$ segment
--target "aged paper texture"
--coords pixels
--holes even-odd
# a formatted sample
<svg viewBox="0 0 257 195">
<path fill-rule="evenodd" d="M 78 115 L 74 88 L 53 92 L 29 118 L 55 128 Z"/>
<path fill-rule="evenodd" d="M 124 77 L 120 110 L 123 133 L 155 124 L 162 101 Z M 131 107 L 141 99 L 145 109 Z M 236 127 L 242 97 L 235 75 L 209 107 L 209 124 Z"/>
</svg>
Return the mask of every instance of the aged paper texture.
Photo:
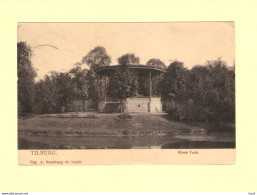
<svg viewBox="0 0 257 195">
<path fill-rule="evenodd" d="M 175 22 L 161 23 L 18 23 L 18 133 L 19 165 L 51 165 L 158 164 L 233 164 L 235 160 L 235 22 Z"/>
<path fill-rule="evenodd" d="M 1 92 L 0 101 L 1 114 L 0 133 L 0 190 L 6 192 L 69 191 L 111 191 L 163 191 L 187 192 L 222 191 L 256 191 L 257 171 L 256 167 L 257 161 L 256 151 L 257 147 L 256 136 L 257 97 L 256 90 L 257 79 L 256 74 L 256 66 L 257 62 L 255 45 L 257 29 L 256 22 L 256 1 L 242 0 L 232 1 L 228 0 L 218 1 L 209 0 L 201 1 L 176 0 L 166 1 L 145 0 L 137 1 L 98 0 L 94 1 L 42 1 L 38 0 L 32 1 L 9 1 L 1 0 L 0 5 L 0 17 L 1 25 L 0 36 Z M 22 126 L 18 124 L 17 75 L 17 42 L 21 41 L 20 32 L 17 28 L 17 24 L 35 22 L 68 23 L 79 22 L 83 23 L 96 22 L 154 22 L 198 22 L 201 21 L 234 21 L 235 31 L 236 101 L 236 162 L 233 155 L 223 158 L 213 155 L 223 161 L 218 165 L 213 162 L 208 162 L 216 165 L 157 165 L 156 161 L 151 156 L 152 164 L 141 163 L 145 153 L 154 153 L 156 149 L 162 152 L 157 154 L 160 160 L 160 153 L 172 153 L 179 150 L 184 151 L 197 151 L 201 156 L 203 151 L 211 150 L 210 156 L 214 150 L 224 152 L 235 149 L 160 149 L 156 148 L 118 149 L 70 149 L 60 138 L 58 142 L 49 138 L 45 143 L 60 144 L 64 149 L 42 149 L 36 148 L 22 149 L 18 147 L 18 131 Z M 118 152 L 132 153 L 134 149 L 137 153 L 142 152 L 141 156 L 137 157 L 137 163 L 120 165 L 94 166 L 20 166 L 25 164 L 30 165 L 29 158 L 37 162 L 42 156 L 32 158 L 31 151 L 35 154 L 55 154 L 59 159 L 53 156 L 53 161 L 65 161 L 69 158 L 60 158 L 60 154 L 64 155 L 68 151 L 77 153 L 90 152 L 96 154 L 100 152 L 112 154 Z M 65 35 L 65 41 L 60 37 L 53 39 L 50 43 L 36 43 L 40 45 L 49 44 L 53 46 L 43 46 L 37 48 L 33 58 L 38 58 L 37 51 L 42 54 L 38 61 L 46 60 L 41 70 L 34 64 L 35 70 L 43 75 L 49 71 L 49 67 L 59 67 L 58 71 L 68 72 L 69 68 L 65 69 L 67 64 L 67 60 L 71 59 L 72 64 L 78 62 L 94 48 L 95 44 L 85 44 L 85 51 L 79 50 L 75 44 L 68 45 L 68 51 L 72 50 L 78 52 L 78 58 L 69 58 L 77 55 L 77 54 L 60 56 L 57 64 L 52 64 L 47 60 L 52 58 L 46 50 L 51 50 L 52 55 L 58 55 L 61 48 L 61 44 L 65 45 L 67 37 Z M 206 51 L 190 49 L 195 45 L 200 45 L 207 40 L 203 37 L 199 42 L 190 43 L 189 47 L 180 47 L 178 41 L 170 45 L 178 47 L 170 51 L 169 55 L 170 59 L 184 62 L 184 67 L 190 61 L 174 54 L 178 52 L 182 54 L 181 50 L 186 53 L 195 52 L 198 56 L 216 48 L 216 42 L 205 47 Z M 107 45 L 100 45 L 106 48 L 107 53 L 111 58 L 113 65 L 118 64 L 117 58 L 128 52 L 134 52 L 140 59 L 140 63 L 145 64 L 149 59 L 142 54 L 128 48 L 120 42 L 118 34 L 113 42 L 121 52 L 116 55 Z M 144 50 L 149 51 L 149 58 L 160 58 L 168 67 L 172 61 L 156 54 L 160 48 L 170 44 L 169 43 L 156 44 L 156 49 L 151 53 L 150 45 L 145 45 Z M 73 158 L 73 165 L 79 165 L 78 158 L 89 164 L 94 164 L 85 160 L 83 156 L 79 155 Z M 42 130 L 42 122 L 36 129 L 37 125 L 28 120 L 34 130 Z M 192 164 L 192 156 L 182 155 L 189 160 L 186 164 Z M 32 34 L 45 34 L 44 29 L 39 29 Z M 56 120 L 62 118 L 50 118 L 53 128 Z M 51 35 L 62 34 L 59 30 L 53 30 Z M 43 136 L 39 134 L 38 136 L 26 136 L 35 139 Z M 62 124 L 62 129 L 66 130 L 70 127 Z M 68 34 L 71 38 L 75 36 L 74 32 Z M 81 142 L 72 142 L 81 147 Z M 117 142 L 108 141 L 109 146 Z M 83 40 L 88 40 L 90 36 L 85 36 Z M 103 156 L 99 155 L 97 160 L 100 161 Z M 24 152 L 19 162 L 19 155 Z M 112 155 L 114 159 L 118 162 L 117 157 Z M 206 59 L 198 65 L 203 65 Z M 110 156 L 104 156 L 110 161 Z M 56 41 L 58 39 L 60 43 L 56 45 Z M 49 121 L 45 127 L 49 128 Z M 91 140 L 91 144 L 98 143 Z M 229 165 L 220 165 L 227 162 Z M 184 40 L 185 36 L 178 40 Z M 131 45 L 129 41 L 125 45 Z M 158 143 L 154 146 L 163 145 Z M 49 158 L 43 157 L 50 162 Z M 28 37 L 26 43 L 30 42 Z M 171 160 L 172 156 L 166 158 Z M 165 38 L 165 34 L 160 37 Z M 27 159 L 25 155 L 30 155 Z M 222 55 L 223 60 L 227 61 Z"/>
</svg>

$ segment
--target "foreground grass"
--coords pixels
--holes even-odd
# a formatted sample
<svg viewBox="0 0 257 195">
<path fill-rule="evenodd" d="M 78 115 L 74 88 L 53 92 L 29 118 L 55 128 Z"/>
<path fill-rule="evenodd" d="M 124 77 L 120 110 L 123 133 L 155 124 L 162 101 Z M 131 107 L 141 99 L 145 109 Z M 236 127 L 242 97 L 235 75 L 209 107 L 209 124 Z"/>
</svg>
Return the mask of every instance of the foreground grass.
<svg viewBox="0 0 257 195">
<path fill-rule="evenodd" d="M 182 123 L 174 122 L 170 120 L 164 115 L 152 115 L 148 114 L 142 115 L 133 115 L 132 120 L 128 121 L 118 121 L 114 119 L 117 115 L 111 114 L 96 114 L 96 117 L 89 118 L 77 117 L 79 118 L 71 117 L 58 117 L 57 115 L 37 116 L 25 119 L 18 119 L 18 129 L 21 133 L 24 131 L 38 133 L 36 132 L 47 133 L 51 132 L 54 133 L 93 133 L 97 134 L 101 133 L 106 134 L 118 134 L 122 132 L 132 133 L 152 133 L 157 132 L 171 133 L 180 130 L 188 131 L 192 129 L 199 129 L 199 126 L 194 126 Z"/>
<path fill-rule="evenodd" d="M 40 115 L 18 120 L 19 144 L 19 149 L 40 149 L 47 148 L 66 149 L 105 148 L 122 148 L 145 147 L 149 148 L 158 146 L 163 148 L 200 147 L 208 148 L 229 147 L 234 147 L 235 141 L 234 124 L 217 126 L 217 124 L 195 123 L 187 123 L 175 122 L 170 119 L 168 115 L 158 114 L 148 114 L 132 115 L 131 121 L 118 121 L 114 118 L 119 114 L 106 114 L 92 113 L 84 115 L 69 114 L 59 115 Z"/>
<path fill-rule="evenodd" d="M 184 134 L 182 133 L 191 134 L 199 134 L 206 133 L 206 130 L 214 132 L 215 131 L 220 131 L 225 132 L 234 131 L 234 125 L 230 126 L 226 125 L 218 126 L 217 124 L 195 123 L 187 123 L 175 122 L 170 119 L 168 115 L 160 114 L 147 114 L 133 115 L 131 121 L 118 121 L 114 118 L 119 114 L 104 114 L 94 113 L 94 116 L 91 112 L 91 114 L 79 115 L 72 114 L 56 115 L 41 115 L 30 117 L 32 118 L 20 119 L 18 121 L 18 127 L 19 133 L 38 134 L 54 134 L 61 135 L 65 134 L 98 135 L 131 135 L 136 134 L 159 135 L 166 134 L 164 135 L 175 134 Z"/>
</svg>

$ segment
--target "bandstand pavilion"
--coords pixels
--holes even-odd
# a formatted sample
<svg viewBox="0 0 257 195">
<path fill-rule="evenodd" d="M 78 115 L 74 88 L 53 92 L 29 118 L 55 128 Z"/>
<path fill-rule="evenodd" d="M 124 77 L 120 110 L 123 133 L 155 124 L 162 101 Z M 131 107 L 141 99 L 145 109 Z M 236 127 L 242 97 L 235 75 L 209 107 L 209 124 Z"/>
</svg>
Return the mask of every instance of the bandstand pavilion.
<svg viewBox="0 0 257 195">
<path fill-rule="evenodd" d="M 141 65 L 126 65 L 132 73 L 133 71 L 137 76 L 139 85 L 141 86 L 138 91 L 138 96 L 131 98 L 126 98 L 124 106 L 124 112 L 143 112 L 147 113 L 148 112 L 152 113 L 157 112 L 162 112 L 162 105 L 160 91 L 155 84 L 159 81 L 161 74 L 165 71 L 161 68 L 153 66 Z M 98 79 L 99 93 L 98 112 L 117 112 L 119 107 L 119 101 L 117 97 L 117 99 L 108 97 L 106 89 L 109 81 L 109 77 L 112 72 L 123 65 L 116 65 L 114 66 L 109 66 L 101 67 L 96 70 L 96 74 Z M 154 83 L 154 88 L 153 86 Z"/>
</svg>

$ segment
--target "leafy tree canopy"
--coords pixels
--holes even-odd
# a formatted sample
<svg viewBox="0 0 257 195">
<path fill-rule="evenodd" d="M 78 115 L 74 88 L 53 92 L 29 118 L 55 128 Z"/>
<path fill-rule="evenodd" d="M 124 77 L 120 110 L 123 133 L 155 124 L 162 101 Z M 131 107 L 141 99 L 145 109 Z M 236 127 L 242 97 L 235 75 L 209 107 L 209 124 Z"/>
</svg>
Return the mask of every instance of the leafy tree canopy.
<svg viewBox="0 0 257 195">
<path fill-rule="evenodd" d="M 212 116 L 216 118 L 215 121 L 230 120 L 234 119 L 233 113 L 235 112 L 235 75 L 234 68 L 228 68 L 225 62 L 220 59 L 211 61 L 207 61 L 207 63 L 203 66 L 198 65 L 193 67 L 190 72 L 190 78 L 188 82 L 191 87 L 191 97 L 193 98 L 195 106 L 199 109 L 198 113 L 205 112 L 205 117 L 209 115 L 209 113 L 213 113 Z"/>
<path fill-rule="evenodd" d="M 86 69 L 82 69 L 80 63 L 76 63 L 73 68 L 69 71 L 71 77 L 71 81 L 75 91 L 76 96 L 75 99 L 80 98 L 84 98 L 86 97 L 88 93 L 87 94 L 86 78 L 86 74 L 88 70 Z"/>
<path fill-rule="evenodd" d="M 122 55 L 122 56 L 118 58 L 118 64 L 121 65 L 139 65 L 140 61 L 140 58 L 135 56 L 135 54 L 130 53 L 126 53 L 128 54 Z"/>
<path fill-rule="evenodd" d="M 137 79 L 135 75 L 125 66 L 115 70 L 111 75 L 110 77 L 110 81 L 107 87 L 107 94 L 109 97 L 118 98 L 119 98 L 120 102 L 121 112 L 124 112 L 124 107 L 122 101 L 126 98 L 131 98 L 137 95 L 138 87 Z"/>
<path fill-rule="evenodd" d="M 178 61 L 174 61 L 174 62 L 170 64 L 166 71 L 163 75 L 163 77 L 161 81 L 161 87 L 162 95 L 164 99 L 169 100 L 181 101 L 186 98 L 187 92 L 187 77 L 188 73 L 186 69 L 184 67 L 183 63 Z"/>
<path fill-rule="evenodd" d="M 25 42 L 18 42 L 17 45 L 17 51 L 18 81 L 18 109 L 19 115 L 25 115 L 33 113 L 34 95 L 34 80 L 36 76 L 36 73 L 32 65 L 31 59 L 32 55 L 32 51 L 30 46 Z"/>
<path fill-rule="evenodd" d="M 167 69 L 166 68 L 165 64 L 159 59 L 153 58 L 149 60 L 146 64 L 147 66 L 151 66 L 163 69 Z"/>
<path fill-rule="evenodd" d="M 134 97 L 137 93 L 137 79 L 135 75 L 126 67 L 122 67 L 122 68 L 117 69 L 111 74 L 110 78 L 110 82 L 107 88 L 107 90 L 108 96 L 113 97 L 120 98 L 118 99 L 130 98 Z"/>
<path fill-rule="evenodd" d="M 105 48 L 100 46 L 97 46 L 92 50 L 85 56 L 83 57 L 82 62 L 88 64 L 93 71 L 100 67 L 109 66 L 110 62 L 111 64 L 111 59 L 108 55 Z"/>
<path fill-rule="evenodd" d="M 36 73 L 32 65 L 31 58 L 33 54 L 31 47 L 25 42 L 18 42 L 17 45 L 17 54 L 18 72 L 18 76 L 19 80 L 21 77 L 28 77 L 33 80 L 36 76 Z"/>
</svg>

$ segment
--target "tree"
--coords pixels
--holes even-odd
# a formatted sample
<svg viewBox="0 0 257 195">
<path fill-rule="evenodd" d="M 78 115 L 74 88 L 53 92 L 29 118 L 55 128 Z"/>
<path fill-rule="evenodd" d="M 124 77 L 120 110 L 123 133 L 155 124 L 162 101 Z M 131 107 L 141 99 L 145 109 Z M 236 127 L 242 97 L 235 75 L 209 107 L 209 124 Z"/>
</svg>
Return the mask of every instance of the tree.
<svg viewBox="0 0 257 195">
<path fill-rule="evenodd" d="M 221 123 L 224 119 L 227 120 L 234 120 L 234 115 L 231 115 L 231 113 L 235 113 L 235 76 L 234 69 L 229 70 L 225 62 L 223 61 L 219 58 L 219 59 L 212 61 L 207 61 L 206 67 L 207 66 L 209 70 L 209 74 L 208 77 L 209 81 L 207 84 L 210 86 L 206 86 L 206 92 L 204 93 L 209 93 L 215 91 L 218 100 L 217 101 L 213 101 L 208 105 L 215 114 L 215 116 Z"/>
<path fill-rule="evenodd" d="M 205 66 L 199 65 L 195 65 L 190 71 L 190 75 L 187 83 L 188 83 L 190 91 L 189 92 L 189 96 L 193 101 L 193 108 L 192 112 L 194 119 L 198 120 L 202 120 L 206 119 L 206 111 L 204 103 L 206 103 L 206 101 L 204 101 L 204 96 L 206 87 L 206 83 L 208 82 L 207 76 L 208 78 L 209 71 L 207 67 Z M 210 95 L 209 93 L 208 97 Z"/>
<path fill-rule="evenodd" d="M 78 109 L 78 105 L 77 104 L 79 99 L 82 99 L 83 101 L 83 113 L 84 111 L 84 102 L 85 100 L 88 96 L 88 89 L 86 83 L 86 75 L 88 71 L 87 69 L 82 69 L 80 63 L 76 63 L 74 68 L 72 68 L 69 72 L 71 76 L 71 80 L 74 91 L 75 96 L 74 98 L 76 102 L 76 113 Z"/>
<path fill-rule="evenodd" d="M 98 102 L 97 82 L 96 76 L 94 72 L 94 70 L 82 69 L 81 66 L 82 64 L 78 62 L 74 64 L 75 67 L 69 71 L 73 79 L 73 84 L 75 84 L 75 88 L 78 89 L 78 98 L 82 98 L 84 100 L 94 100 L 92 101 Z M 84 104 L 84 102 L 83 100 L 83 104 Z M 83 105 L 83 109 L 84 109 L 84 107 Z"/>
<path fill-rule="evenodd" d="M 186 69 L 184 67 L 183 63 L 178 61 L 174 61 L 174 62 L 170 64 L 163 76 L 160 82 L 161 90 L 162 95 L 163 99 L 168 100 L 172 100 L 178 102 L 184 101 L 186 99 L 187 93 L 187 79 L 188 73 Z"/>
<path fill-rule="evenodd" d="M 84 110 L 84 101 L 92 99 L 97 102 L 97 93 L 95 79 L 95 75 L 92 70 L 83 69 L 80 63 L 75 63 L 74 67 L 67 72 L 60 73 L 53 71 L 49 74 L 51 75 L 46 75 L 43 79 L 36 83 L 35 84 L 34 107 L 35 112 L 39 114 L 49 113 L 53 113 L 67 111 L 73 111 L 73 104 L 76 100 L 76 106 L 75 110 L 77 111 L 78 107 L 78 100 L 83 100 L 83 112 Z"/>
<path fill-rule="evenodd" d="M 153 58 L 149 60 L 148 61 L 146 64 L 148 66 L 156 67 L 162 69 L 166 69 L 166 65 L 159 59 Z"/>
<path fill-rule="evenodd" d="M 55 75 L 52 75 L 53 79 L 57 86 L 58 108 L 59 107 L 63 107 L 67 110 L 69 110 L 70 104 L 74 99 L 75 95 L 76 96 L 74 88 L 72 81 L 72 79 L 69 72 L 65 72 L 63 73 L 59 73 Z"/>
<path fill-rule="evenodd" d="M 105 48 L 100 46 L 97 46 L 92 50 L 85 56 L 83 57 L 82 62 L 83 63 L 85 63 L 89 65 L 91 70 L 95 71 L 97 68 L 107 66 L 111 63 L 111 58 L 108 56 Z"/>
<path fill-rule="evenodd" d="M 34 105 L 34 109 L 35 113 L 40 114 L 50 113 L 54 113 L 60 111 L 60 104 L 58 100 L 58 90 L 59 90 L 54 79 L 54 75 L 56 75 L 59 73 L 52 72 L 51 76 L 47 75 L 45 76 L 43 80 L 41 80 L 35 84 L 35 88 Z"/>
<path fill-rule="evenodd" d="M 70 74 L 66 72 L 62 73 L 57 73 L 59 72 L 52 71 L 50 75 L 47 75 L 35 85 L 35 90 L 36 92 L 34 97 L 35 105 L 34 105 L 36 113 L 42 114 L 49 113 L 54 113 L 64 111 L 63 109 L 68 110 L 69 110 L 69 106 L 72 101 L 73 100 L 75 95 L 73 86 L 72 85 Z"/>
<path fill-rule="evenodd" d="M 36 72 L 32 65 L 31 59 L 32 55 L 32 51 L 30 46 L 25 42 L 18 42 L 17 45 L 17 55 L 18 75 L 18 111 L 19 115 L 25 115 L 33 113 L 34 95 L 34 80 L 36 76 Z"/>
<path fill-rule="evenodd" d="M 140 59 L 140 58 L 135 56 L 135 54 L 127 53 L 128 54 L 122 55 L 122 56 L 118 58 L 118 61 L 119 65 L 139 65 Z"/>
<path fill-rule="evenodd" d="M 195 106 L 196 114 L 203 113 L 206 117 L 208 121 L 211 115 L 212 120 L 219 121 L 227 120 L 232 121 L 234 120 L 235 106 L 235 75 L 234 68 L 229 69 L 224 61 L 218 59 L 213 61 L 209 61 L 203 66 L 196 66 L 191 69 L 191 76 L 189 82 L 192 88 L 192 92 L 191 97 L 193 98 Z"/>
<path fill-rule="evenodd" d="M 120 107 L 121 113 L 124 113 L 124 109 L 123 100 L 126 98 L 131 98 L 137 95 L 137 91 L 138 85 L 136 76 L 131 72 L 127 66 L 122 66 L 114 71 L 110 76 L 110 81 L 107 87 L 107 92 L 108 96 L 114 98 L 118 98 L 120 101 Z"/>
<path fill-rule="evenodd" d="M 88 94 L 88 99 L 90 100 L 94 100 L 92 101 L 98 102 L 98 97 L 96 77 L 93 71 L 92 70 L 88 70 L 90 71 L 87 71 L 85 79 L 86 79 L 86 83 Z"/>
</svg>

